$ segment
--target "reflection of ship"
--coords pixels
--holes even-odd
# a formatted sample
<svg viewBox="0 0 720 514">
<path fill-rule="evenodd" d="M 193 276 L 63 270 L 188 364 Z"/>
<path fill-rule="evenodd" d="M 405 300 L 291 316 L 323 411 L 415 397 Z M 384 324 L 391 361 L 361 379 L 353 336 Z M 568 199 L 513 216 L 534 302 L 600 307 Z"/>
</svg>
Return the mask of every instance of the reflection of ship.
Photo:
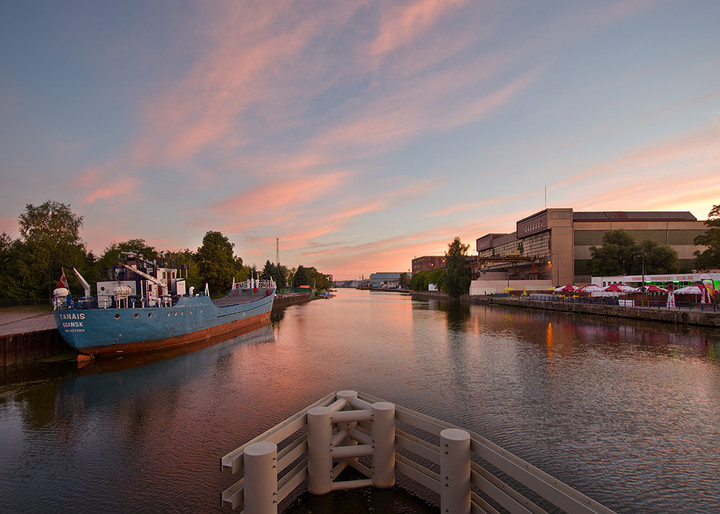
<svg viewBox="0 0 720 514">
<path fill-rule="evenodd" d="M 250 280 L 234 285 L 227 297 L 212 302 L 207 292 L 194 296 L 192 287 L 186 295 L 185 279 L 169 259 L 150 261 L 132 253 L 123 253 L 122 258 L 108 274 L 108 280 L 97 282 L 98 297 L 90 297 L 90 285 L 75 271 L 85 288 L 85 298 L 73 302 L 67 288 L 59 287 L 55 292 L 55 318 L 58 329 L 67 343 L 82 353 L 104 355 L 160 349 L 195 343 L 211 337 L 244 333 L 269 323 L 275 292 L 274 282 Z"/>
<path fill-rule="evenodd" d="M 195 376 L 204 374 L 240 345 L 257 345 L 274 342 L 274 332 L 270 324 L 248 333 L 231 338 L 212 338 L 199 345 L 189 345 L 161 351 L 127 354 L 120 357 L 93 360 L 66 375 L 62 381 L 61 390 L 63 396 L 80 394 L 86 406 L 107 403 L 109 398 L 118 397 L 129 398 L 139 397 L 151 391 L 172 390 L 185 384 Z"/>
</svg>

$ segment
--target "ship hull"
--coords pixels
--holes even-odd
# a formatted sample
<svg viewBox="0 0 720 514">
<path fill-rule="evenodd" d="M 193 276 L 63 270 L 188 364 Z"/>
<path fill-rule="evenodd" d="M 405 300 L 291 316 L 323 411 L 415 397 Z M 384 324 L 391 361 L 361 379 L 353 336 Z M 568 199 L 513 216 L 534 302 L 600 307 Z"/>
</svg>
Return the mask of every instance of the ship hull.
<svg viewBox="0 0 720 514">
<path fill-rule="evenodd" d="M 267 295 L 233 299 L 221 306 L 215 305 L 207 296 L 181 297 L 173 307 L 91 309 L 73 308 L 54 311 L 57 327 L 65 341 L 79 352 L 88 355 L 114 355 L 126 353 L 158 350 L 192 344 L 207 339 L 226 335 L 230 337 L 249 332 L 269 323 L 274 297 L 274 291 Z"/>
</svg>

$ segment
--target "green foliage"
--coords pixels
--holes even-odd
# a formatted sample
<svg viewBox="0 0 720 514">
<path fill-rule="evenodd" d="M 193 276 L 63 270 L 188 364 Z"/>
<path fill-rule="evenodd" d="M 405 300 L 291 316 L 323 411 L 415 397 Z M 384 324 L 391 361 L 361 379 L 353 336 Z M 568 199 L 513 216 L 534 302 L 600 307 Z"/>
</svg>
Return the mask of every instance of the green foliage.
<svg viewBox="0 0 720 514">
<path fill-rule="evenodd" d="M 287 279 L 288 271 L 286 267 L 281 265 L 272 263 L 267 259 L 260 278 L 266 280 L 270 279 L 274 280 L 278 288 L 285 287 L 287 283 Z"/>
<path fill-rule="evenodd" d="M 209 285 L 211 296 L 219 297 L 227 294 L 232 285 L 233 278 L 237 276 L 242 270 L 242 260 L 234 258 L 233 251 L 234 245 L 222 233 L 215 231 L 208 231 L 203 238 L 203 244 L 198 250 L 196 256 L 201 279 Z"/>
<path fill-rule="evenodd" d="M 310 280 L 310 285 L 313 285 L 315 289 L 320 290 L 328 290 L 332 288 L 333 284 L 333 276 L 330 274 L 323 274 L 318 271 L 315 267 L 306 267 L 305 269 L 307 273 Z"/>
<path fill-rule="evenodd" d="M 471 281 L 471 272 L 470 268 L 466 266 L 468 245 L 462 243 L 459 237 L 455 237 L 453 241 L 448 244 L 448 250 L 446 254 L 445 280 L 444 282 L 445 290 L 450 297 L 457 298 L 468 293 Z"/>
<path fill-rule="evenodd" d="M 601 247 L 592 246 L 590 249 L 591 259 L 589 266 L 590 272 L 593 276 L 608 276 L 627 275 L 633 267 L 633 263 L 637 252 L 637 245 L 633 237 L 623 229 L 613 231 L 609 231 L 604 234 Z"/>
<path fill-rule="evenodd" d="M 205 283 L 200 275 L 199 268 L 195 254 L 188 249 L 184 249 L 177 252 L 166 252 L 165 257 L 174 259 L 180 270 L 183 277 L 186 277 L 187 288 L 194 287 L 196 291 L 202 290 Z M 238 278 L 239 281 L 246 280 L 247 277 L 243 278 Z"/>
<path fill-rule="evenodd" d="M 640 242 L 640 255 L 636 256 L 640 260 L 641 274 L 644 268 L 644 274 L 668 274 L 680 272 L 680 263 L 677 252 L 669 246 L 660 244 L 656 241 L 647 239 Z M 637 266 L 637 260 L 635 264 Z"/>
<path fill-rule="evenodd" d="M 95 290 L 99 271 L 111 270 L 122 252 L 131 252 L 143 255 L 144 259 L 153 260 L 160 258 L 158 251 L 140 238 L 114 243 L 105 248 L 103 255 L 98 259 L 86 250 L 79 233 L 83 223 L 83 218 L 73 213 L 68 205 L 53 201 L 48 201 L 39 206 L 27 205 L 26 210 L 19 218 L 20 238 L 14 240 L 6 233 L 0 234 L 0 296 L 7 298 L 49 298 L 56 287 L 64 267 L 71 291 L 78 294 L 83 290 L 71 270 L 74 266 Z M 207 281 L 213 296 L 220 296 L 227 293 L 234 278 L 238 281 L 247 280 L 255 269 L 243 265 L 242 259 L 233 255 L 234 245 L 219 232 L 209 231 L 205 235 L 202 245 L 195 253 L 187 249 L 174 252 L 162 252 L 163 257 L 172 258 L 181 270 L 181 275 L 187 278 L 187 285 L 201 291 Z M 332 288 L 332 276 L 320 273 L 313 267 L 301 267 L 296 274 L 300 284 L 313 285 L 320 290 Z M 275 265 L 268 262 L 263 272 L 271 276 L 280 287 L 286 286 L 290 274 L 285 266 Z"/>
<path fill-rule="evenodd" d="M 405 289 L 410 289 L 411 284 L 411 280 L 410 276 L 406 273 L 401 273 L 399 280 L 399 284 L 400 288 Z"/>
<path fill-rule="evenodd" d="M 86 250 L 78 232 L 83 225 L 83 218 L 73 213 L 68 205 L 49 200 L 38 206 L 27 204 L 25 213 L 19 216 L 20 240 L 12 246 L 11 267 L 10 273 L 14 275 L 14 287 L 2 293 L 28 297 L 50 297 L 62 273 L 61 267 L 75 267 L 82 272 L 88 273 L 94 259 Z"/>
<path fill-rule="evenodd" d="M 697 236 L 694 240 L 694 245 L 706 247 L 701 251 L 697 249 L 694 253 L 696 257 L 695 262 L 696 269 L 703 271 L 715 269 L 720 269 L 720 205 L 714 205 L 709 214 L 705 224 L 708 229 L 704 234 Z"/>
<path fill-rule="evenodd" d="M 622 229 L 606 232 L 603 237 L 602 247 L 591 246 L 590 273 L 595 276 L 613 276 L 644 273 L 649 274 L 674 273 L 680 272 L 680 265 L 677 252 L 667 245 L 662 245 L 655 240 L 647 239 L 638 244 L 630 234 Z"/>
<path fill-rule="evenodd" d="M 410 289 L 417 291 L 426 291 L 428 288 L 428 272 L 424 271 L 419 271 L 412 276 L 410 284 Z"/>
<path fill-rule="evenodd" d="M 312 285 L 310 277 L 305 267 L 300 265 L 294 273 L 293 276 L 292 287 L 299 287 L 305 285 Z"/>
</svg>

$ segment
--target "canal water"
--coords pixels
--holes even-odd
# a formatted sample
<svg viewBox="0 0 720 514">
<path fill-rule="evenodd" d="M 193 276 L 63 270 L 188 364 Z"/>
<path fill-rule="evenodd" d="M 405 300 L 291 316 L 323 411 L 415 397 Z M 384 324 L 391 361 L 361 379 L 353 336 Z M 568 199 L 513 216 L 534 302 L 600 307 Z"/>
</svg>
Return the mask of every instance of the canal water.
<svg viewBox="0 0 720 514">
<path fill-rule="evenodd" d="M 720 512 L 720 335 L 719 331 L 544 312 L 423 300 L 396 293 L 339 290 L 335 298 L 289 307 L 266 329 L 189 353 L 171 353 L 93 362 L 79 370 L 76 363 L 54 363 L 5 370 L 0 391 L 0 512 L 94 511 L 111 512 L 223 512 L 219 494 L 236 479 L 220 470 L 221 456 L 327 393 L 339 389 L 358 389 L 472 430 L 619 512 Z M 337 512 L 354 501 L 363 508 L 363 497 L 300 501 L 296 512 Z M 373 508 L 377 511 L 427 511 L 427 505 L 392 493 Z"/>
</svg>

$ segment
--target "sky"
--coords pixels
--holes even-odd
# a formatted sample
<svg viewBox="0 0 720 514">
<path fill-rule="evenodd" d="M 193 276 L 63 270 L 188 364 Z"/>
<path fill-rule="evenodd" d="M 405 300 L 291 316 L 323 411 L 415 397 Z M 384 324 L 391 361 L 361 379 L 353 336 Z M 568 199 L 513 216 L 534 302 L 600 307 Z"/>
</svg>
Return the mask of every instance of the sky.
<svg viewBox="0 0 720 514">
<path fill-rule="evenodd" d="M 18 218 L 27 206 L 51 200 L 67 204 L 84 222 L 80 237 L 97 256 L 113 243 L 140 237 L 158 250 L 198 249 L 207 231 L 221 231 L 247 265 L 277 261 L 288 267 L 312 266 L 339 279 L 355 279 L 377 272 L 408 272 L 414 257 L 443 254 L 456 236 L 474 250 L 477 237 L 515 231 L 515 221 L 549 207 L 571 207 L 578 211 L 689 211 L 702 221 L 720 200 L 720 4 L 714 0 L 499 1 L 471 0 L 345 1 L 97 0 L 7 0 L 0 3 L 0 230 L 18 238 Z"/>
</svg>

